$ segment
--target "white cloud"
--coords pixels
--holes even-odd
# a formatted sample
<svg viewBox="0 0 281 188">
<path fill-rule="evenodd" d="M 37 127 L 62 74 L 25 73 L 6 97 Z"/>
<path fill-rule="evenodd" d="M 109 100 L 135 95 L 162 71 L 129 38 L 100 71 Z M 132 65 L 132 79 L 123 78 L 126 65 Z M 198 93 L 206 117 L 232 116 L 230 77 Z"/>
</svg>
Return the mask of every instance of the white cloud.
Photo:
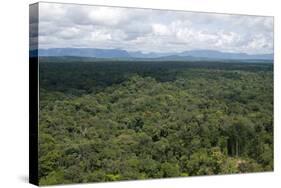
<svg viewBox="0 0 281 188">
<path fill-rule="evenodd" d="M 71 27 L 67 28 L 58 32 L 58 36 L 64 39 L 71 39 L 75 37 L 78 37 L 80 34 L 80 29 L 79 29 L 75 27 Z"/>
<path fill-rule="evenodd" d="M 115 9 L 108 7 L 98 7 L 91 11 L 89 11 L 89 18 L 91 19 L 92 23 L 97 24 L 103 25 L 114 26 L 119 24 L 123 21 L 126 21 L 128 18 L 125 12 L 121 9 Z"/>
<path fill-rule="evenodd" d="M 273 17 L 232 15 L 204 13 L 185 12 L 183 11 L 165 11 L 146 9 L 136 9 L 79 5 L 47 3 L 40 3 L 40 7 L 39 44 L 40 48 L 67 47 L 82 47 L 105 48 L 119 48 L 130 51 L 159 52 L 176 52 L 194 49 L 214 49 L 223 51 L 253 53 L 273 53 Z"/>
<path fill-rule="evenodd" d="M 153 31 L 155 35 L 161 35 L 159 36 L 164 35 L 170 35 L 171 33 L 171 32 L 166 25 L 162 24 L 152 24 Z"/>
<path fill-rule="evenodd" d="M 91 33 L 91 40 L 94 41 L 100 41 L 111 40 L 112 38 L 110 34 L 102 31 L 95 31 Z"/>
</svg>

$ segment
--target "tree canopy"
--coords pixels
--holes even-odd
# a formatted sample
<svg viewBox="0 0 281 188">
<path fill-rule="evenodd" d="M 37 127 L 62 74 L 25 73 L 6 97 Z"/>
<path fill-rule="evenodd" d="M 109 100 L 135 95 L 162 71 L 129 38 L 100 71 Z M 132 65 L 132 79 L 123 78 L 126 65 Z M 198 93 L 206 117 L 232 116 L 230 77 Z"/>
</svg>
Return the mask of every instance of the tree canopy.
<svg viewBox="0 0 281 188">
<path fill-rule="evenodd" d="M 119 62 L 70 63 L 56 62 L 40 62 L 40 99 L 39 144 L 39 173 L 41 185 L 64 183 L 74 183 L 158 178 L 250 172 L 269 171 L 273 170 L 273 73 L 271 64 L 263 64 L 183 62 Z"/>
</svg>

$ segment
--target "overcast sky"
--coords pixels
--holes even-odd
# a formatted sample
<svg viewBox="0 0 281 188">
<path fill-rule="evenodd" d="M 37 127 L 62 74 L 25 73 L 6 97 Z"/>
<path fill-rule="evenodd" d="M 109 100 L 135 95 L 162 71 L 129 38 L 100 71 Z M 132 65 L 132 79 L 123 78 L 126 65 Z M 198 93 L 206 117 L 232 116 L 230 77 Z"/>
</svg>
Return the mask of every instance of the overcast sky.
<svg viewBox="0 0 281 188">
<path fill-rule="evenodd" d="M 129 51 L 156 52 L 179 52 L 197 49 L 208 49 L 232 52 L 241 52 L 253 54 L 269 53 L 273 53 L 273 17 L 230 15 L 209 13 L 201 13 L 176 11 L 124 8 L 93 6 L 66 4 L 40 3 L 39 10 L 39 48 L 55 48 L 68 47 L 114 49 L 123 49 Z"/>
</svg>

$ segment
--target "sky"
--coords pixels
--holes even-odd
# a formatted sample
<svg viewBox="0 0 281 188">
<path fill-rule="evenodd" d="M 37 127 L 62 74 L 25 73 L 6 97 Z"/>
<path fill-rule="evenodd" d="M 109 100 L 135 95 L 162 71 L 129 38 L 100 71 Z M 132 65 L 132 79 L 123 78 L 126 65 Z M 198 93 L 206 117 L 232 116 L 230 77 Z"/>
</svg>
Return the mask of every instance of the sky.
<svg viewBox="0 0 281 188">
<path fill-rule="evenodd" d="M 183 52 L 183 51 L 204 49 L 211 50 L 217 50 L 225 52 L 257 54 L 273 53 L 273 17 L 255 16 L 236 15 L 179 11 L 143 9 L 81 5 L 68 4 L 40 3 L 39 8 L 39 48 L 63 48 L 67 47 L 80 48 L 121 49 L 129 51 L 156 52 L 166 53 L 169 52 Z"/>
</svg>

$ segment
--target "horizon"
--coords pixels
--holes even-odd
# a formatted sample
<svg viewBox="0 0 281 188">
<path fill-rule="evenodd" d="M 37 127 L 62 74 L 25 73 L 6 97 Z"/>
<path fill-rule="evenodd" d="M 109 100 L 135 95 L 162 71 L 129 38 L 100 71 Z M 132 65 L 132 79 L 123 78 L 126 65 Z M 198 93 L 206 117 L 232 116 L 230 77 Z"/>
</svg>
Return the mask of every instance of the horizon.
<svg viewBox="0 0 281 188">
<path fill-rule="evenodd" d="M 85 47 L 65 47 L 59 48 L 56 47 L 52 48 L 45 48 L 33 49 L 29 51 L 39 50 L 43 50 L 60 49 L 88 49 L 105 50 L 116 50 L 125 51 L 129 53 L 141 53 L 145 55 L 146 54 L 153 54 L 151 53 L 160 54 L 166 55 L 168 54 L 175 55 L 186 52 L 190 52 L 195 51 L 193 52 L 202 51 L 217 52 L 221 53 L 238 54 L 253 55 L 274 55 L 274 52 L 270 53 L 254 54 L 243 52 L 239 52 L 223 51 L 219 50 L 205 49 L 193 49 L 184 51 L 174 52 L 157 52 L 153 51 L 149 52 L 139 51 L 132 51 L 119 48 L 107 48 L 109 49 L 103 48 Z"/>
</svg>

